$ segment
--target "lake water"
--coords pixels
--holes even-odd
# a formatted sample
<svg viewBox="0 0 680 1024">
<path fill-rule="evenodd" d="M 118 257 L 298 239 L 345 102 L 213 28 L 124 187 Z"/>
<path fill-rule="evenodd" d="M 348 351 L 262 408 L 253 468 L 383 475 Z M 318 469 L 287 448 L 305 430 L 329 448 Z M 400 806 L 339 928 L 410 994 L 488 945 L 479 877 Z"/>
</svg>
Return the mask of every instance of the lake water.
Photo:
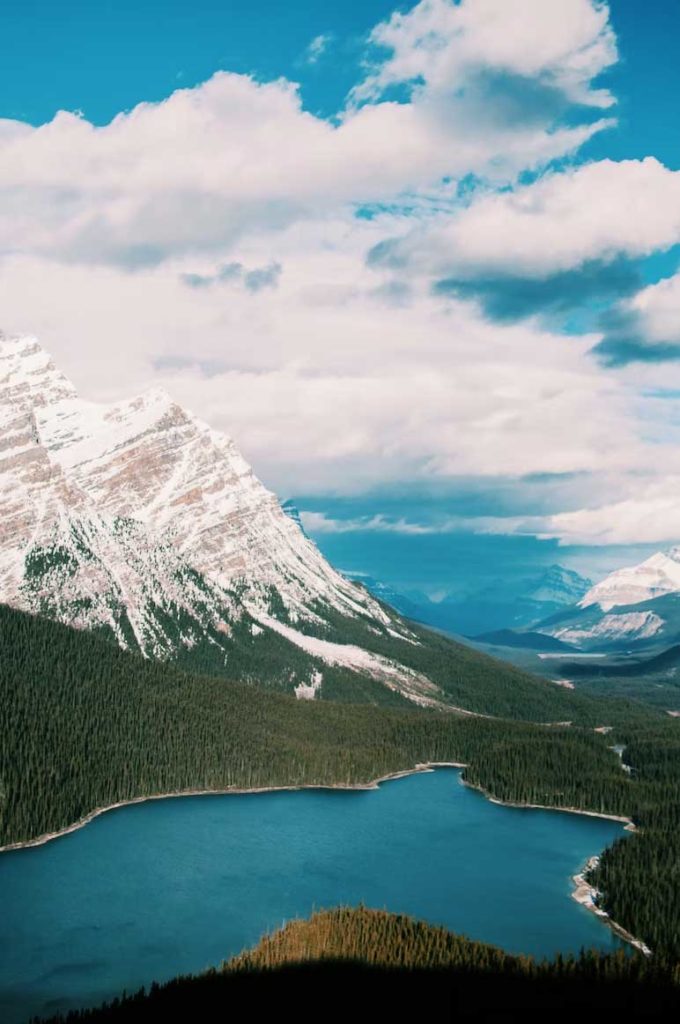
<svg viewBox="0 0 680 1024">
<path fill-rule="evenodd" d="M 404 912 L 512 951 L 545 955 L 592 946 L 607 949 L 619 944 L 611 931 L 570 897 L 570 879 L 586 860 L 624 832 L 616 822 L 569 814 L 501 807 L 461 784 L 458 770 L 441 769 L 388 782 L 372 792 L 315 790 L 243 795 L 176 798 L 134 805 L 106 813 L 82 829 L 43 846 L 0 855 L 0 1019 L 7 1024 L 77 1006 L 92 1005 L 123 991 L 220 963 L 291 918 L 339 904 L 358 904 Z"/>
</svg>

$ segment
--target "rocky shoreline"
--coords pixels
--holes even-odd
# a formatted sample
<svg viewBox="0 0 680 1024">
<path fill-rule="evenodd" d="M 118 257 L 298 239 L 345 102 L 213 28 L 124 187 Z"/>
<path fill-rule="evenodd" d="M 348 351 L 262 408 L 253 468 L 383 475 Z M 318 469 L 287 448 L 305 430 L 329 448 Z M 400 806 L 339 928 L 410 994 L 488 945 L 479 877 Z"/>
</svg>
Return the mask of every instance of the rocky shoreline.
<svg viewBox="0 0 680 1024">
<path fill-rule="evenodd" d="M 572 892 L 572 898 L 601 919 L 610 927 L 612 931 L 647 956 L 651 956 L 652 950 L 641 940 L 636 938 L 608 915 L 598 904 L 599 891 L 587 881 L 587 874 L 598 865 L 600 859 L 599 855 L 593 855 L 586 863 L 580 873 L 573 876 L 574 888 Z"/>
</svg>

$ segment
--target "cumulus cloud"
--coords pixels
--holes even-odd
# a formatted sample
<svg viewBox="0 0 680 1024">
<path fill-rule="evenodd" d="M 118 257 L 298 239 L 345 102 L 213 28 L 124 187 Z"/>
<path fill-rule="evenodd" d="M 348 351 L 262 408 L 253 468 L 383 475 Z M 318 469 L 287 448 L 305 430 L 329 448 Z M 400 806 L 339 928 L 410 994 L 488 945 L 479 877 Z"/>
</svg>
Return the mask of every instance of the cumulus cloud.
<svg viewBox="0 0 680 1024">
<path fill-rule="evenodd" d="M 587 265 L 611 263 L 622 257 L 641 257 L 671 247 L 680 240 L 680 173 L 667 169 L 651 156 L 642 160 L 595 162 L 544 175 L 532 184 L 474 198 L 468 207 L 457 213 L 438 216 L 400 238 L 382 241 L 371 253 L 373 265 L 378 265 L 424 273 L 436 278 L 468 281 L 488 277 L 542 281 Z"/>
<path fill-rule="evenodd" d="M 407 83 L 419 92 L 452 93 L 476 74 L 490 68 L 520 82 L 537 80 L 547 88 L 563 92 L 572 102 L 600 107 L 609 107 L 614 99 L 607 90 L 592 88 L 593 79 L 617 60 L 616 40 L 608 21 L 608 6 L 595 0 L 521 0 L 463 0 L 459 4 L 447 0 L 423 0 L 406 13 L 396 12 L 372 31 L 371 40 L 376 47 L 388 51 L 388 57 L 375 62 L 364 80 L 354 90 L 355 101 L 383 95 L 391 86 Z"/>
<path fill-rule="evenodd" d="M 594 545 L 655 543 L 662 545 L 677 541 L 680 536 L 680 518 L 678 514 L 680 503 L 680 475 L 675 472 L 658 479 L 639 483 L 636 494 L 624 500 L 557 514 L 552 516 L 515 523 L 517 532 L 529 532 L 538 536 L 559 538 L 560 543 Z"/>
<path fill-rule="evenodd" d="M 597 302 L 616 301 L 636 293 L 641 286 L 641 277 L 636 265 L 620 258 L 610 263 L 600 260 L 590 261 L 575 269 L 559 271 L 544 278 L 513 276 L 509 273 L 482 275 L 470 279 L 444 278 L 434 284 L 435 293 L 474 300 L 480 304 L 486 314 L 495 320 L 511 322 L 538 314 L 571 314 L 580 307 Z M 600 342 L 596 348 L 600 350 L 604 347 Z"/>
<path fill-rule="evenodd" d="M 603 337 L 594 350 L 606 365 L 616 367 L 632 363 L 656 363 L 680 359 L 680 274 L 675 274 L 637 292 L 633 298 L 614 307 L 602 314 Z"/>
<path fill-rule="evenodd" d="M 278 236 L 276 253 L 270 253 L 271 238 L 251 242 L 238 261 L 245 266 L 266 266 L 269 257 L 286 266 L 277 288 L 255 293 L 242 287 L 186 287 L 178 276 L 189 269 L 176 264 L 131 274 L 114 267 L 89 268 L 24 259 L 7 262 L 0 277 L 0 301 L 8 329 L 32 326 L 85 393 L 97 398 L 115 398 L 160 380 L 171 393 L 214 425 L 232 434 L 264 477 L 280 490 L 357 488 L 381 480 L 444 478 L 453 475 L 595 472 L 644 464 L 648 451 L 638 434 L 632 389 L 599 368 L 587 354 L 594 338 L 573 341 L 526 324 L 499 327 L 484 320 L 466 303 L 415 291 L 406 303 L 396 303 L 376 289 L 376 275 L 362 267 L 361 254 L 384 225 L 348 220 L 294 228 Z"/>
<path fill-rule="evenodd" d="M 462 4 L 425 0 L 410 13 L 415 20 L 463 18 L 461 31 L 442 28 L 437 53 L 455 64 L 461 37 L 477 74 L 487 81 L 479 96 L 474 90 L 441 92 L 442 71 L 425 79 L 406 103 L 379 97 L 369 80 L 394 80 L 409 51 L 420 60 L 420 36 L 400 38 L 396 27 L 376 29 L 375 40 L 397 47 L 363 82 L 364 103 L 350 106 L 331 122 L 305 111 L 297 86 L 285 79 L 261 84 L 249 76 L 220 72 L 196 88 L 178 90 L 161 103 L 142 103 L 99 128 L 76 114 L 60 111 L 51 122 L 35 128 L 15 121 L 0 121 L 0 255 L 19 252 L 74 262 L 115 264 L 134 269 L 186 254 L 219 252 L 254 231 L 279 229 L 304 218 L 324 216 L 341 206 L 386 201 L 443 187 L 441 183 L 474 174 L 501 183 L 575 150 L 605 124 L 576 117 L 567 125 L 550 103 L 540 115 L 510 119 L 505 110 L 484 123 L 479 110 L 494 111 L 494 97 L 506 106 L 513 91 L 507 81 L 494 89 L 493 78 L 522 73 L 529 89 L 556 90 L 573 99 L 577 93 L 597 102 L 587 83 L 615 56 L 604 8 L 590 0 L 561 0 L 565 17 L 544 17 L 539 3 L 468 0 Z M 508 8 L 512 8 L 512 54 L 501 43 Z"/>
</svg>

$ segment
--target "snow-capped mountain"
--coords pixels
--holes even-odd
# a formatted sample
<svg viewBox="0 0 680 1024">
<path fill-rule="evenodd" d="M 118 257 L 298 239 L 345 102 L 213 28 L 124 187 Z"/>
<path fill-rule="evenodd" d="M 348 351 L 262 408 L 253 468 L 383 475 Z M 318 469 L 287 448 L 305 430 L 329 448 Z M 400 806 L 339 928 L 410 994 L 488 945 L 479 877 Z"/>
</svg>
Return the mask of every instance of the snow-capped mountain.
<svg viewBox="0 0 680 1024">
<path fill-rule="evenodd" d="M 312 603 L 320 598 L 351 613 L 367 609 L 356 588 L 335 572 L 289 517 L 284 514 L 275 496 L 262 485 L 231 441 L 176 404 L 164 391 L 156 388 L 127 402 L 106 406 L 83 401 L 33 339 L 5 339 L 0 352 L 0 383 L 3 403 L 33 417 L 35 437 L 53 469 L 94 504 L 100 513 L 133 518 L 158 533 L 171 533 L 175 548 L 201 573 L 207 573 L 224 588 L 243 578 L 264 588 L 277 587 L 290 611 L 310 613 Z M 370 602 L 371 615 L 383 615 L 378 606 Z"/>
<path fill-rule="evenodd" d="M 617 570 L 588 590 L 579 602 L 579 606 L 583 608 L 596 604 L 605 612 L 619 606 L 638 604 L 667 594 L 680 593 L 680 547 L 673 547 L 666 553 L 658 552 L 638 565 Z"/>
<path fill-rule="evenodd" d="M 41 613 L 77 627 L 102 632 L 118 644 L 149 657 L 171 659 L 188 668 L 281 689 L 304 699 L 333 699 L 497 712 L 515 709 L 521 699 L 523 715 L 541 720 L 560 702 L 550 685 L 409 623 L 363 585 L 350 581 L 331 567 L 292 516 L 259 481 L 232 441 L 174 402 L 163 390 L 153 389 L 130 400 L 104 406 L 84 400 L 33 338 L 0 336 L 0 602 Z"/>
<path fill-rule="evenodd" d="M 592 586 L 591 581 L 572 570 L 558 564 L 554 564 L 547 569 L 538 580 L 535 586 L 526 593 L 524 599 L 543 605 L 565 606 L 576 602 L 584 596 Z"/>
<path fill-rule="evenodd" d="M 680 634 L 680 547 L 675 547 L 666 552 L 658 552 L 638 565 L 617 570 L 590 588 L 574 606 L 540 624 L 538 628 L 541 632 L 585 649 L 616 649 L 634 644 L 673 643 Z"/>
<path fill-rule="evenodd" d="M 156 389 L 131 400 L 107 406 L 84 401 L 33 338 L 1 336 L 0 345 L 0 601 L 52 616 L 77 627 L 107 631 L 122 645 L 154 657 L 184 657 L 200 651 L 202 663 L 228 661 L 230 671 L 256 680 L 274 674 L 300 696 L 314 696 L 320 686 L 320 668 L 328 667 L 374 679 L 417 703 L 438 704 L 439 689 L 428 679 L 382 655 L 339 641 L 337 623 L 353 622 L 367 635 L 413 642 L 409 629 L 364 590 L 336 572 L 257 478 L 229 438 L 218 433 Z M 273 643 L 278 653 L 275 667 L 264 667 Z"/>
</svg>

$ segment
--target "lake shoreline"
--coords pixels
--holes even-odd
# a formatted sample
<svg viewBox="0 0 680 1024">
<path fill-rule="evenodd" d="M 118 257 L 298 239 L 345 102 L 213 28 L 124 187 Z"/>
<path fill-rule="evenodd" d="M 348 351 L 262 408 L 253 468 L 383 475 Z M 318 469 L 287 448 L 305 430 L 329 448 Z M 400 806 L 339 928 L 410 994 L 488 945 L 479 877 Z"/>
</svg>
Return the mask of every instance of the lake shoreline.
<svg viewBox="0 0 680 1024">
<path fill-rule="evenodd" d="M 139 796 L 94 809 L 86 815 L 62 829 L 42 835 L 32 839 L 10 844 L 0 847 L 0 854 L 44 845 L 49 842 L 79 830 L 101 815 L 120 808 L 150 801 L 185 797 L 217 795 L 244 795 L 274 792 L 293 792 L 307 790 L 371 791 L 377 789 L 383 783 L 445 767 L 463 769 L 469 766 L 464 762 L 443 761 L 417 763 L 414 767 L 387 774 L 365 783 L 344 784 L 340 783 L 306 784 L 254 787 L 230 787 L 223 789 L 191 789 Z M 461 778 L 461 783 L 474 790 L 496 805 L 518 809 L 536 809 L 583 815 L 621 822 L 628 831 L 635 831 L 633 820 L 628 817 L 581 809 L 505 801 L 494 796 L 482 787 Z"/>
<path fill-rule="evenodd" d="M 571 894 L 572 898 L 582 906 L 593 913 L 617 935 L 646 955 L 651 955 L 651 951 L 642 940 L 635 937 L 610 917 L 608 913 L 597 906 L 596 899 L 598 891 L 587 882 L 585 876 L 589 870 L 599 862 L 599 855 L 593 855 L 588 860 L 580 872 L 572 877 L 573 888 Z M 632 819 L 628 817 L 578 809 L 523 803 L 509 802 L 503 801 L 491 795 L 482 787 L 461 779 L 461 783 L 478 792 L 491 802 L 498 805 L 518 809 L 537 809 L 570 813 L 611 820 L 623 823 L 625 831 L 635 831 L 636 827 Z"/>
<path fill-rule="evenodd" d="M 597 904 L 598 890 L 587 881 L 587 873 L 597 866 L 600 859 L 599 855 L 593 855 L 588 860 L 580 872 L 573 876 L 574 889 L 571 897 L 582 906 L 593 913 L 610 927 L 613 932 L 636 948 L 646 956 L 651 956 L 652 951 L 642 940 L 638 939 L 616 922 L 602 909 Z"/>
<path fill-rule="evenodd" d="M 464 784 L 480 793 L 491 802 L 500 806 L 509 807 L 517 809 L 536 809 L 566 813 L 570 813 L 616 821 L 623 823 L 626 831 L 636 831 L 636 826 L 630 817 L 586 810 L 573 807 L 562 807 L 529 803 L 521 803 L 509 801 L 504 801 L 492 795 L 481 786 L 462 780 Z"/>
<path fill-rule="evenodd" d="M 468 766 L 462 762 L 445 761 L 417 763 L 414 767 L 387 774 L 365 783 L 343 784 L 309 784 L 247 788 L 233 787 L 221 789 L 184 790 L 137 797 L 94 809 L 77 821 L 57 831 L 44 834 L 33 839 L 0 847 L 0 854 L 43 846 L 52 841 L 82 829 L 101 815 L 120 808 L 153 801 L 195 796 L 246 795 L 276 792 L 294 792 L 310 790 L 358 792 L 376 790 L 384 783 L 415 775 L 434 771 L 438 768 L 464 769 Z M 571 895 L 574 900 L 593 913 L 617 935 L 646 955 L 651 955 L 651 951 L 642 941 L 629 933 L 596 904 L 597 891 L 584 878 L 589 869 L 599 861 L 599 855 L 593 855 L 580 872 L 572 876 L 573 888 Z M 461 778 L 460 783 L 476 791 L 490 802 L 500 806 L 518 809 L 556 811 L 606 819 L 623 823 L 626 830 L 635 831 L 634 822 L 628 817 L 580 809 L 504 801 L 490 794 L 482 787 Z"/>
<path fill-rule="evenodd" d="M 81 818 L 59 830 L 41 835 L 32 839 L 9 844 L 0 847 L 0 854 L 42 846 L 54 840 L 78 831 L 103 814 L 124 807 L 152 801 L 185 797 L 208 796 L 248 795 L 275 792 L 294 792 L 306 790 L 343 791 L 369 791 L 377 789 L 383 783 L 445 767 L 462 769 L 468 766 L 460 762 L 427 762 L 377 778 L 366 783 L 345 784 L 341 783 L 307 784 L 254 787 L 230 787 L 223 789 L 198 789 L 182 790 L 136 797 L 93 809 Z"/>
</svg>

